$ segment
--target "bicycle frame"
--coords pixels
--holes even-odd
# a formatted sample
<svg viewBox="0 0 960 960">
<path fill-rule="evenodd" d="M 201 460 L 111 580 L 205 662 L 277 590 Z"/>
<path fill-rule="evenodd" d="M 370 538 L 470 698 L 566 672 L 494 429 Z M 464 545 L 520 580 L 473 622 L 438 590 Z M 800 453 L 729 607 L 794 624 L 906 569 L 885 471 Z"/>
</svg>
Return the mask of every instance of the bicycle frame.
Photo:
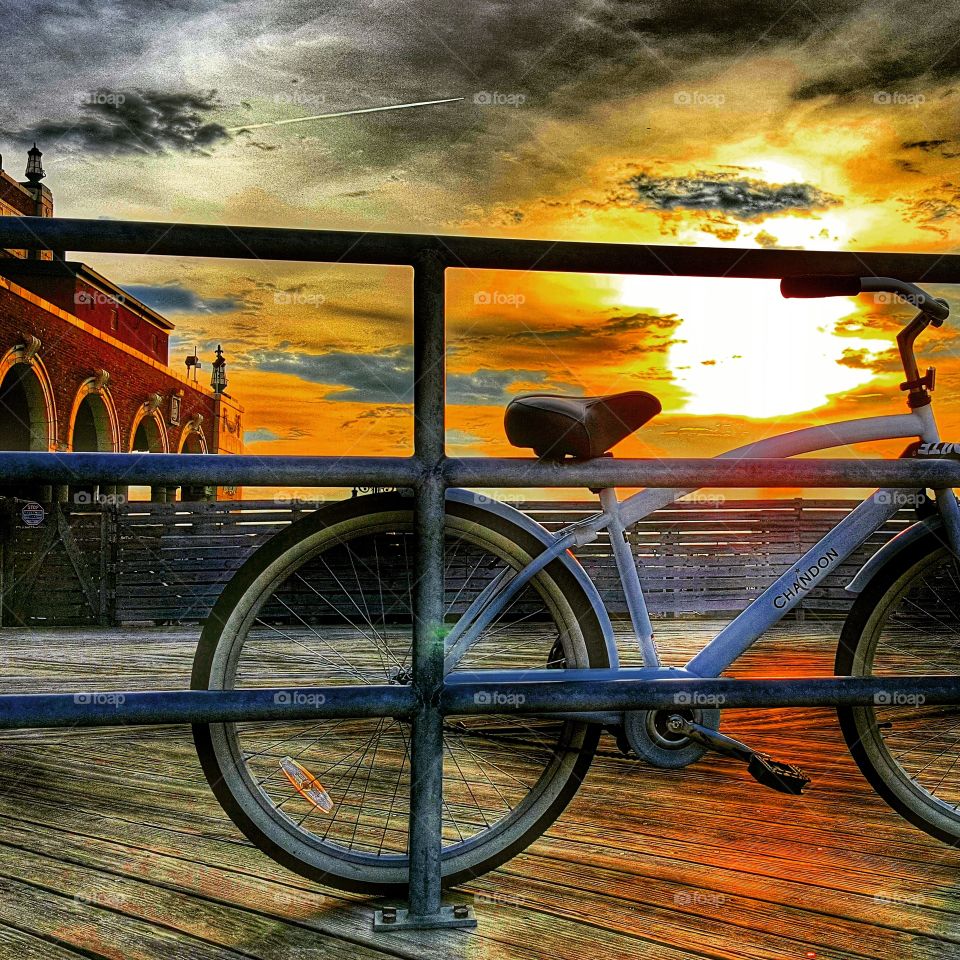
<svg viewBox="0 0 960 960">
<path fill-rule="evenodd" d="M 661 667 L 635 560 L 623 534 L 626 528 L 694 490 L 690 489 L 645 489 L 619 503 L 614 489 L 600 490 L 601 513 L 552 533 L 552 545 L 511 578 L 506 573 L 493 582 L 476 598 L 447 638 L 446 669 L 448 674 L 486 626 L 502 612 L 527 582 L 565 550 L 593 541 L 606 529 L 644 666 L 639 672 L 616 667 L 603 671 L 588 671 L 595 676 L 624 677 L 678 672 Z M 801 601 L 807 593 L 846 560 L 849 555 L 899 510 L 898 489 L 876 490 L 752 602 L 686 664 L 681 673 L 706 678 L 718 676 Z M 914 439 L 936 443 L 940 438 L 931 404 L 901 415 L 891 415 L 846 421 L 799 430 L 758 441 L 722 454 L 721 458 L 789 457 L 857 443 L 893 439 Z M 938 491 L 937 501 L 952 549 L 960 556 L 960 506 L 950 490 Z M 484 680 L 550 679 L 561 673 L 570 676 L 573 671 L 483 671 Z M 466 675 L 448 676 L 451 682 L 467 682 Z"/>
</svg>

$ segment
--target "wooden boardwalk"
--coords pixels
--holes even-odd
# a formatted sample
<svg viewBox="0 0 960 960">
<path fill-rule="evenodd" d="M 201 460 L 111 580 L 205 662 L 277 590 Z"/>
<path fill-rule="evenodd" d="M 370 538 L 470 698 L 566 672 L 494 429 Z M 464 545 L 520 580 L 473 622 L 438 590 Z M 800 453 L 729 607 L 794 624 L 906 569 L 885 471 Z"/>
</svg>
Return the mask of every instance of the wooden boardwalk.
<svg viewBox="0 0 960 960">
<path fill-rule="evenodd" d="M 375 958 L 638 958 L 642 960 L 844 958 L 899 960 L 960 958 L 960 855 L 904 823 L 872 794 L 846 753 L 833 716 L 827 710 L 730 712 L 724 730 L 804 767 L 815 781 L 805 798 L 792 800 L 755 785 L 735 762 L 713 756 L 684 771 L 658 771 L 616 756 L 607 737 L 585 788 L 544 840 L 462 893 L 475 898 L 480 925 L 474 932 L 372 934 L 370 901 L 318 887 L 279 867 L 247 844 L 220 809 L 206 786 L 185 727 L 0 733 L 0 959 L 140 958 L 153 960 Z M 36 632 L 0 630 L 5 692 L 186 687 L 197 627 Z M 756 675 L 829 674 L 838 624 L 808 622 L 785 626 L 757 646 L 737 672 Z M 715 626 L 705 621 L 671 621 L 660 624 L 672 661 L 701 642 Z"/>
</svg>

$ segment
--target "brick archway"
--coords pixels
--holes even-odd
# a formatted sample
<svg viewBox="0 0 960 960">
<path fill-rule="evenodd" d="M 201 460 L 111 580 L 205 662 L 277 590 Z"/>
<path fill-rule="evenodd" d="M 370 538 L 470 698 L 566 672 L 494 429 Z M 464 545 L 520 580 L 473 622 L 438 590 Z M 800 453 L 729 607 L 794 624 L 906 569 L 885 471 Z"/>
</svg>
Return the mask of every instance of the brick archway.
<svg viewBox="0 0 960 960">
<path fill-rule="evenodd" d="M 40 342 L 35 340 L 33 344 L 20 344 L 7 351 L 0 361 L 0 406 L 5 428 L 0 435 L 0 446 L 4 449 L 39 451 L 47 452 L 57 450 L 57 419 L 54 393 L 49 375 L 37 352 Z"/>
<path fill-rule="evenodd" d="M 117 452 L 121 451 L 119 420 L 114 402 L 107 387 L 98 383 L 96 378 L 90 378 L 82 384 L 75 397 L 69 423 L 68 449 L 75 452 Z"/>
<path fill-rule="evenodd" d="M 201 429 L 196 427 L 191 424 L 187 424 L 184 428 L 181 434 L 178 450 L 179 453 L 205 454 L 209 452 L 206 439 Z"/>
<path fill-rule="evenodd" d="M 131 426 L 129 448 L 130 452 L 142 452 L 165 453 L 170 451 L 169 440 L 165 424 L 158 410 L 150 410 L 145 403 L 139 409 Z"/>
</svg>

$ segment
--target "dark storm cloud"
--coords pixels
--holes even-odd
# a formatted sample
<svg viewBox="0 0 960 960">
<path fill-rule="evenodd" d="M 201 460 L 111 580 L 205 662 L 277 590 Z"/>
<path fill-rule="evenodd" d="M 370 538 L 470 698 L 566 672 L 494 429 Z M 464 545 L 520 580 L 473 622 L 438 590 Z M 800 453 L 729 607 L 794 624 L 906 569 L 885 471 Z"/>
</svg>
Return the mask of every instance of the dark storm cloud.
<svg viewBox="0 0 960 960">
<path fill-rule="evenodd" d="M 936 0 L 921 6 L 900 2 L 878 5 L 864 4 L 857 15 L 850 17 L 844 28 L 832 34 L 824 31 L 819 51 L 819 58 L 824 67 L 794 90 L 794 97 L 800 101 L 828 95 L 843 101 L 857 95 L 896 92 L 918 92 L 933 86 L 943 86 L 960 78 L 960 49 L 955 42 L 960 25 L 960 7 L 951 0 Z"/>
<path fill-rule="evenodd" d="M 466 96 L 467 102 L 437 108 L 367 117 L 351 125 L 357 148 L 350 163 L 372 168 L 398 164 L 415 152 L 423 159 L 432 154 L 444 174 L 482 167 L 489 156 L 512 142 L 525 142 L 538 117 L 579 116 L 601 103 L 647 91 L 702 72 L 704 64 L 721 65 L 786 44 L 795 45 L 820 29 L 831 29 L 854 4 L 848 2 L 814 3 L 783 6 L 756 0 L 710 0 L 693 4 L 685 0 L 552 0 L 508 5 L 492 0 L 450 6 L 449 0 L 420 0 L 388 10 L 381 5 L 334 4 L 318 18 L 312 4 L 286 2 L 272 8 L 273 22 L 263 26 L 286 42 L 263 45 L 247 63 L 254 68 L 260 60 L 272 78 L 284 74 L 305 91 L 323 93 L 327 109 L 366 105 L 365 96 L 378 103 L 431 96 Z M 309 133 L 301 127 L 291 137 Z M 372 44 L 378 56 L 368 55 Z"/>
<path fill-rule="evenodd" d="M 61 120 L 42 120 L 17 130 L 4 131 L 9 137 L 24 143 L 41 142 L 49 149 L 54 145 L 61 151 L 71 148 L 83 152 L 109 155 L 132 154 L 160 154 L 170 151 L 203 152 L 230 137 L 221 124 L 209 120 L 210 113 L 221 106 L 213 91 L 176 93 L 141 89 L 117 91 L 96 89 L 78 99 L 78 116 Z"/>
<path fill-rule="evenodd" d="M 162 285 L 128 285 L 123 289 L 150 307 L 162 313 L 225 313 L 243 309 L 248 305 L 243 301 L 232 297 L 216 298 L 205 298 L 185 286 L 174 284 Z"/>
<path fill-rule="evenodd" d="M 395 167 L 413 158 L 440 165 L 447 175 L 481 166 L 495 149 L 527 139 L 535 116 L 579 115 L 598 103 L 671 83 L 708 61 L 732 59 L 806 36 L 812 28 L 809 12 L 800 5 L 784 10 L 757 0 L 689 4 L 683 0 L 650 3 L 631 0 L 560 0 L 510 5 L 489 0 L 457 6 L 453 16 L 449 0 L 418 0 L 400 5 L 333 3 L 319 9 L 308 0 L 283 0 L 272 5 L 245 1 L 219 7 L 218 19 L 231 30 L 230 60 L 221 86 L 229 86 L 251 122 L 275 120 L 278 96 L 307 114 L 446 96 L 465 95 L 466 102 L 336 121 L 337 128 L 315 124 L 285 128 L 274 136 L 304 146 L 338 141 L 339 154 L 354 173 Z M 56 84 L 58 69 L 68 74 L 59 89 L 74 89 L 93 68 L 80 54 L 92 22 L 111 26 L 113 61 L 129 70 L 149 70 L 154 54 L 167 50 L 169 37 L 190 32 L 192 21 L 209 16 L 210 2 L 162 2 L 118 5 L 80 0 L 79 5 L 45 11 L 48 22 L 32 37 L 25 28 L 9 41 L 35 59 L 56 65 L 41 83 Z M 210 119 L 202 101 L 187 105 L 188 122 L 151 123 L 154 105 L 129 102 L 124 107 L 142 106 L 129 120 L 120 120 L 124 109 L 46 112 L 44 124 L 31 119 L 20 128 L 21 138 L 66 135 L 93 152 L 151 152 L 210 149 L 227 134 Z M 835 2 L 814 20 L 831 22 L 846 5 Z M 276 145 L 273 136 L 262 135 L 252 143 L 263 151 Z M 524 99 L 498 106 L 495 94 Z"/>
<path fill-rule="evenodd" d="M 271 350 L 258 351 L 248 358 L 250 365 L 262 371 L 292 375 L 304 380 L 340 388 L 330 394 L 329 399 L 374 403 L 412 403 L 413 383 L 412 349 L 408 347 L 394 347 L 375 353 L 332 352 L 323 354 L 312 354 Z M 516 383 L 533 384 L 556 391 L 579 392 L 577 387 L 551 381 L 545 370 L 507 370 L 479 369 L 468 373 L 450 373 L 447 377 L 448 403 L 464 405 L 494 405 L 506 403 L 512 394 L 509 388 Z"/>
<path fill-rule="evenodd" d="M 581 116 L 599 105 L 719 74 L 729 66 L 767 54 L 794 56 L 806 76 L 798 97 L 874 84 L 889 75 L 905 76 L 932 57 L 909 38 L 923 29 L 912 9 L 836 0 L 781 5 L 762 0 L 546 0 L 512 5 L 486 0 L 452 6 L 448 0 L 413 0 L 399 4 L 355 4 L 337 0 L 319 8 L 313 0 L 242 0 L 226 5 L 207 0 L 132 1 L 80 0 L 62 6 L 29 2 L 5 24 L 7 49 L 17 51 L 16 88 L 0 109 L 0 126 L 55 150 L 50 140 L 62 136 L 95 155 L 210 151 L 228 136 L 206 95 L 188 91 L 157 94 L 183 64 L 184 37 L 196 38 L 196 59 L 188 67 L 197 84 L 219 87 L 225 106 L 251 124 L 301 115 L 451 96 L 466 97 L 459 103 L 262 130 L 236 138 L 247 154 L 288 158 L 299 168 L 322 152 L 324 175 L 331 180 L 392 171 L 398 178 L 461 184 L 467 175 L 477 202 L 496 189 L 491 167 L 530 140 L 540 120 Z M 121 106 L 76 104 L 74 92 L 99 89 L 105 82 L 144 91 Z M 882 50 L 905 51 L 897 70 L 882 68 Z M 930 67 L 930 75 L 951 73 L 957 51 Z M 924 21 L 951 22 L 946 5 Z M 554 159 L 546 155 L 527 161 L 548 168 Z M 109 35 L 109 59 L 90 53 L 101 48 Z M 206 48 L 226 54 L 204 60 Z M 279 144 L 291 144 L 292 150 L 272 154 Z"/>
<path fill-rule="evenodd" d="M 806 4 L 776 5 L 760 0 L 708 0 L 692 4 L 686 0 L 573 0 L 506 5 L 494 0 L 460 5 L 452 18 L 447 0 L 433 0 L 403 8 L 412 15 L 404 25 L 392 20 L 389 47 L 396 61 L 423 75 L 449 79 L 451 70 L 459 79 L 472 78 L 484 91 L 527 92 L 526 104 L 534 107 L 556 94 L 555 106 L 574 112 L 586 105 L 573 92 L 606 85 L 607 95 L 625 93 L 676 78 L 677 71 L 713 59 L 724 60 L 802 40 L 815 31 L 836 23 L 850 2 L 816 3 L 816 17 Z M 380 8 L 370 8 L 379 17 Z"/>
<path fill-rule="evenodd" d="M 903 149 L 920 151 L 924 153 L 936 155 L 949 160 L 960 156 L 960 141 L 946 138 L 941 139 L 931 139 L 906 142 L 901 145 Z"/>
<path fill-rule="evenodd" d="M 808 184 L 800 183 L 774 185 L 732 174 L 712 174 L 701 172 L 691 176 L 669 177 L 655 177 L 644 173 L 632 178 L 627 182 L 635 192 L 637 204 L 648 209 L 670 212 L 680 210 L 688 211 L 719 212 L 738 219 L 747 221 L 780 213 L 823 209 L 840 203 L 838 199 Z"/>
<path fill-rule="evenodd" d="M 667 86 L 767 52 L 809 46 L 858 20 L 864 5 L 843 0 L 780 5 L 758 0 L 549 0 L 511 5 L 489 0 L 451 6 L 449 0 L 415 0 L 398 4 L 354 4 L 340 0 L 318 7 L 313 0 L 247 0 L 219 5 L 210 0 L 136 0 L 119 4 L 106 0 L 79 0 L 65 5 L 26 3 L 21 15 L 7 20 L 7 45 L 22 60 L 21 89 L 5 103 L 1 126 L 39 140 L 64 135 L 94 153 L 208 151 L 228 135 L 211 117 L 206 100 L 192 92 L 158 95 L 187 101 L 167 106 L 171 123 L 154 121 L 164 107 L 150 97 L 181 59 L 179 38 L 197 36 L 198 63 L 189 63 L 192 77 L 216 68 L 204 81 L 223 90 L 225 107 L 243 109 L 244 122 L 459 95 L 467 99 L 460 103 L 265 130 L 237 140 L 266 153 L 286 142 L 304 154 L 336 144 L 326 159 L 328 176 L 347 171 L 353 176 L 398 167 L 402 175 L 453 178 L 489 169 L 491 160 L 528 141 L 537 119 L 578 116 L 600 104 Z M 149 92 L 120 110 L 78 108 L 65 92 L 102 87 L 106 75 L 119 86 L 140 87 Z M 201 55 L 204 43 L 223 46 L 226 56 L 206 66 Z M 91 56 L 109 35 L 109 58 Z M 472 187 L 478 195 L 491 188 L 481 176 Z"/>
</svg>

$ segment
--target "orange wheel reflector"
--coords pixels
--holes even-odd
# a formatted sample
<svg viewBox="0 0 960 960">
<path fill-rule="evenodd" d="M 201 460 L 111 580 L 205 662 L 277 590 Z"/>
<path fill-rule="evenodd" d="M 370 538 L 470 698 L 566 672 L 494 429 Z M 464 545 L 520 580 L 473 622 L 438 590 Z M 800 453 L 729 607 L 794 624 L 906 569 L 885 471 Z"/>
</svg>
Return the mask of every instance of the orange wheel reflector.
<svg viewBox="0 0 960 960">
<path fill-rule="evenodd" d="M 333 808 L 334 804 L 329 794 L 320 781 L 302 765 L 287 755 L 279 763 L 281 769 L 294 788 L 306 799 L 312 804 L 325 812 L 330 812 Z"/>
</svg>

